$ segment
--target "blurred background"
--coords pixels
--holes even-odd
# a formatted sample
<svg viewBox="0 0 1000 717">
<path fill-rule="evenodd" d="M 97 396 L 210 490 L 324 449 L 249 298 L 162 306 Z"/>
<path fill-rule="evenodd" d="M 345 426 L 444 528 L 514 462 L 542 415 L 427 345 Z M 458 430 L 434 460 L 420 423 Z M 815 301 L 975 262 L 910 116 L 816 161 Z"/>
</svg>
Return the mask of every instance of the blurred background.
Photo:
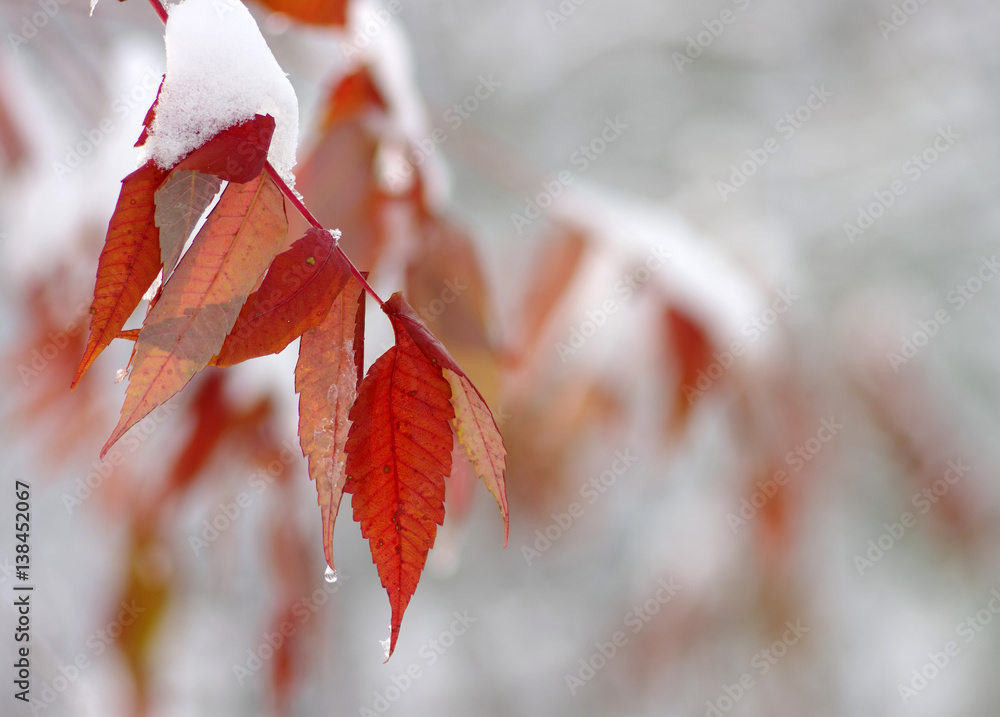
<svg viewBox="0 0 1000 717">
<path fill-rule="evenodd" d="M 115 341 L 73 393 L 67 388 L 83 350 L 97 259 L 122 178 L 137 166 L 134 144 L 164 68 L 163 29 L 148 3 L 74 0 L 5 0 L 0 6 L 0 422 L 0 577 L 4 715 L 802 715 L 985 715 L 999 711 L 1000 606 L 997 341 L 1000 117 L 1000 7 L 987 0 L 798 2 L 783 0 L 537 0 L 247 1 L 267 41 L 295 87 L 302 110 L 297 189 L 385 297 L 400 288 L 489 399 L 507 441 L 510 545 L 492 499 L 462 463 L 448 482 L 447 515 L 390 661 L 383 665 L 390 606 L 346 503 L 334 538 L 340 580 L 325 583 L 319 510 L 296 439 L 295 349 L 201 377 L 133 430 L 103 462 L 97 454 L 118 419 L 130 346 Z M 14 481 L 31 483 L 33 707 L 14 701 Z M 368 322 L 368 364 L 391 345 L 390 326 L 373 311 Z"/>
</svg>

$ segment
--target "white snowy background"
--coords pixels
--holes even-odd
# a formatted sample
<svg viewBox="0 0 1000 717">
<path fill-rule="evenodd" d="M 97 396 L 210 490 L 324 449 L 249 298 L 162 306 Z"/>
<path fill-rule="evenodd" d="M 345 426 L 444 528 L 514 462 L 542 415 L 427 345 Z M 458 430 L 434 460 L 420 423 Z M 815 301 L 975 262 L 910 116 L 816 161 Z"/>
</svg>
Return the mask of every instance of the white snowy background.
<svg viewBox="0 0 1000 717">
<path fill-rule="evenodd" d="M 776 386 L 792 374 L 809 398 L 801 429 L 809 437 L 831 415 L 845 426 L 817 458 L 778 591 L 809 631 L 763 675 L 753 658 L 783 634 L 762 629 L 753 595 L 767 592 L 752 564 L 749 528 L 733 534 L 725 515 L 739 508 L 741 456 L 729 434 L 726 401 L 706 404 L 679 446 L 664 448 L 659 431 L 637 420 L 613 436 L 595 434 L 576 466 L 580 486 L 610 467 L 618 450 L 640 457 L 541 557 L 528 563 L 523 552 L 555 519 L 513 511 L 507 550 L 495 507 L 482 489 L 463 537 L 441 535 L 456 559 L 432 561 L 408 610 L 395 656 L 383 665 L 388 605 L 358 528 L 344 509 L 335 540 L 342 581 L 307 628 L 317 640 L 293 691 L 292 715 L 510 715 L 713 715 L 706 701 L 733 715 L 988 715 L 1000 710 L 1000 616 L 990 611 L 991 590 L 1000 587 L 999 374 L 1000 280 L 972 281 L 1000 245 L 1000 6 L 986 0 L 847 0 L 831 3 L 778 0 L 561 0 L 401 0 L 368 49 L 393 97 L 400 127 L 419 139 L 486 78 L 501 83 L 435 152 L 431 191 L 472 230 L 496 297 L 499 324 L 524 293 L 523 277 L 547 218 L 519 234 L 510 217 L 568 168 L 575 178 L 549 216 L 569 216 L 593 229 L 603 252 L 589 264 L 548 336 L 554 346 L 614 289 L 621 258 L 668 246 L 675 259 L 657 280 L 666 291 L 697 310 L 726 344 L 783 289 L 800 297 L 747 361 Z M 0 6 L 0 85 L 29 148 L 29 163 L 0 175 L 0 343 L 13 349 L 26 330 L 23 287 L 66 256 L 76 256 L 65 294 L 90 300 L 97 253 L 80 236 L 103 233 L 122 178 L 136 166 L 134 142 L 165 65 L 162 27 L 144 0 L 99 3 L 92 18 L 87 0 L 5 0 Z M 45 460 L 46 434 L 19 432 L 11 408 L 18 381 L 0 390 L 0 562 L 13 564 L 13 482 L 25 478 L 33 484 L 34 675 L 37 685 L 84 652 L 93 661 L 43 715 L 127 715 L 132 705 L 127 671 L 113 649 L 98 657 L 88 641 L 112 615 L 127 531 L 93 501 L 68 514 L 62 498 L 90 468 L 100 446 L 55 470 Z M 264 670 L 240 685 L 232 670 L 262 643 L 278 588 L 261 555 L 266 514 L 258 503 L 211 549 L 195 558 L 187 539 L 242 483 L 245 473 L 219 465 L 217 485 L 202 483 L 177 515 L 177 592 L 155 641 L 152 716 L 273 714 Z M 862 576 L 854 559 L 915 504 L 894 444 L 883 436 L 857 385 L 905 378 L 904 413 L 948 438 L 949 458 L 972 466 L 959 485 L 980 521 L 974 537 L 957 547 L 932 507 Z M 252 5 L 265 39 L 299 95 L 300 160 L 308 150 L 325 90 L 344 70 L 343 43 L 385 6 L 358 1 L 350 33 L 305 29 Z M 658 371 L 646 327 L 658 319 L 637 301 L 573 359 L 609 370 L 646 402 L 643 377 Z M 293 352 L 241 369 L 242 400 L 270 391 L 279 398 L 289 440 L 294 438 Z M 0 572 L 0 715 L 32 714 L 12 699 L 13 577 Z M 323 563 L 315 494 L 301 469 L 298 515 L 314 536 L 315 589 L 323 589 Z M 949 321 L 895 374 L 885 357 L 942 309 Z M 898 180 L 906 189 L 853 244 L 842 228 Z M 566 682 L 619 629 L 629 638 L 586 685 L 571 690 Z M 114 417 L 125 387 L 111 383 L 128 350 L 115 344 L 94 366 L 107 383 L 107 410 Z M 627 618 L 671 578 L 682 590 L 633 635 Z M 905 705 L 899 691 L 951 640 L 960 649 Z M 770 140 L 774 150 L 737 191 L 723 198 L 717 186 Z M 616 119 L 626 127 L 583 172 L 572 157 Z M 450 630 L 456 611 L 476 621 L 439 653 L 429 646 Z M 956 138 L 917 174 L 908 161 L 932 147 L 940 133 Z M 94 150 L 66 174 L 53 167 L 89 136 Z M 689 63 L 677 60 L 708 26 L 721 29 Z M 152 464 L 173 446 L 156 439 L 141 449 Z M 979 289 L 960 306 L 948 293 L 966 283 Z M 813 97 L 799 128 L 780 123 Z M 549 512 L 561 513 L 580 495 L 573 487 Z M 753 687 L 735 688 L 747 672 Z"/>
</svg>

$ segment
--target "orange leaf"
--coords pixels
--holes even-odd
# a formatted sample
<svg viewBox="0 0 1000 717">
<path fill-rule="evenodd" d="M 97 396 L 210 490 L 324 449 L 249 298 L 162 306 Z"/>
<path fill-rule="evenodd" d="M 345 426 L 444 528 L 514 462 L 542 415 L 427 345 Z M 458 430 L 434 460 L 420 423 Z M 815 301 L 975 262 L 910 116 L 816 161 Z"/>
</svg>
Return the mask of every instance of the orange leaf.
<svg viewBox="0 0 1000 717">
<path fill-rule="evenodd" d="M 18 168 L 29 155 L 29 146 L 21 123 L 15 121 L 14 116 L 10 109 L 11 105 L 9 89 L 4 82 L 0 79 L 0 147 L 3 151 L 7 168 L 14 169 Z"/>
<path fill-rule="evenodd" d="M 669 306 L 664 309 L 663 319 L 666 329 L 665 341 L 668 357 L 675 360 L 679 375 L 673 398 L 673 403 L 667 427 L 671 434 L 678 435 L 685 426 L 696 401 L 703 393 L 697 386 L 700 372 L 707 370 L 712 360 L 713 343 L 700 323 L 683 310 Z"/>
<path fill-rule="evenodd" d="M 349 281 L 334 301 L 324 321 L 301 337 L 298 360 L 295 371 L 295 388 L 299 396 L 299 436 L 303 454 L 307 458 L 310 478 L 315 482 L 322 516 L 324 553 L 330 569 L 335 568 L 332 551 L 333 531 L 344 488 L 346 456 L 345 448 L 350 427 L 349 412 L 354 401 L 363 366 L 363 351 L 365 298 L 363 289 L 357 281 Z"/>
<path fill-rule="evenodd" d="M 181 170 L 175 167 L 155 193 L 155 222 L 160 232 L 160 249 L 164 278 L 169 278 L 192 231 L 221 188 L 222 180 L 214 175 L 192 170 Z"/>
<path fill-rule="evenodd" d="M 346 22 L 346 12 L 347 0 L 259 0 L 262 4 L 274 11 L 283 13 L 295 19 L 309 24 L 343 26 Z"/>
<path fill-rule="evenodd" d="M 587 247 L 587 237 L 582 232 L 570 227 L 562 227 L 556 240 L 548 245 L 534 264 L 540 269 L 531 282 L 531 287 L 525 298 L 523 312 L 525 327 L 522 351 L 527 354 L 534 349 L 546 325 L 576 277 Z"/>
<path fill-rule="evenodd" d="M 498 504 L 504 522 L 506 547 L 509 530 L 509 511 L 505 483 L 506 453 L 502 438 L 491 411 L 480 393 L 437 338 L 430 332 L 398 291 L 385 304 L 384 309 L 392 322 L 397 333 L 404 330 L 430 361 L 443 369 L 443 375 L 451 385 L 457 435 L 476 471 Z"/>
<path fill-rule="evenodd" d="M 458 363 L 489 405 L 498 405 L 502 378 L 502 369 L 498 353 L 490 336 L 488 317 L 491 313 L 489 294 L 477 254 L 472 242 L 462 230 L 445 218 L 429 213 L 422 203 L 422 193 L 416 192 L 411 200 L 415 205 L 412 211 L 419 216 L 418 231 L 419 241 L 411 254 L 406 271 L 405 296 L 412 307 Z M 413 187 L 421 185 L 419 177 Z"/>
<path fill-rule="evenodd" d="M 102 451 L 102 455 L 135 423 L 184 387 L 196 373 L 205 367 L 218 352 L 238 316 L 240 308 L 284 241 L 287 225 L 282 196 L 269 175 L 264 174 L 250 183 L 229 185 L 203 227 L 163 288 L 159 299 L 149 312 L 136 343 L 132 370 L 120 421 Z"/>
<path fill-rule="evenodd" d="M 348 121 L 356 121 L 361 116 L 373 109 L 383 111 L 387 109 L 386 103 L 367 68 L 362 68 L 357 71 L 342 78 L 329 99 L 326 115 L 324 121 L 324 128 L 328 128 L 335 124 Z"/>
<path fill-rule="evenodd" d="M 397 320 L 393 321 L 396 344 L 373 364 L 359 389 L 357 400 L 349 415 L 352 422 L 346 448 L 347 454 L 345 492 L 351 493 L 354 519 L 360 523 L 363 536 L 369 539 L 371 552 L 391 605 L 389 657 L 394 649 L 404 611 L 414 593 L 438 527 L 444 519 L 445 476 L 451 472 L 453 438 L 449 422 L 455 415 L 449 400 L 452 392 L 439 367 L 428 359 Z"/>
<path fill-rule="evenodd" d="M 487 327 L 489 297 L 480 262 L 473 244 L 461 229 L 446 219 L 431 216 L 418 224 L 420 241 L 412 255 L 406 268 L 406 295 L 413 306 L 418 307 L 418 315 L 427 323 L 433 325 L 435 335 L 441 338 L 441 342 L 457 353 L 458 347 L 482 350 L 490 346 Z"/>
<path fill-rule="evenodd" d="M 169 550 L 168 543 L 157 531 L 156 523 L 137 518 L 131 528 L 125 563 L 126 571 L 120 592 L 115 596 L 113 611 L 109 616 L 118 627 L 120 634 L 113 644 L 127 670 L 135 697 L 137 714 L 147 714 L 149 710 L 157 662 L 155 649 L 156 637 L 168 615 L 171 596 L 178 587 L 168 563 L 157 559 Z"/>
<path fill-rule="evenodd" d="M 446 368 L 443 373 L 451 385 L 457 435 L 478 475 L 497 502 L 504 524 L 504 546 L 507 546 L 509 531 L 509 511 L 505 484 L 506 452 L 502 438 L 491 411 L 471 381 L 462 373 Z"/>
<path fill-rule="evenodd" d="M 271 140 L 276 124 L 274 118 L 269 115 L 257 115 L 252 119 L 227 128 L 219 132 L 201 146 L 193 151 L 175 167 L 180 170 L 195 170 L 212 174 L 226 181 L 241 183 L 246 183 L 257 177 L 263 170 Z"/>
<path fill-rule="evenodd" d="M 334 301 L 351 276 L 349 264 L 343 254 L 336 250 L 335 240 L 330 232 L 313 227 L 286 251 L 276 256 L 259 288 L 248 298 L 214 362 L 216 366 L 225 367 L 256 357 L 280 352 L 291 342 L 323 321 Z"/>
<path fill-rule="evenodd" d="M 342 232 L 341 246 L 357 265 L 370 266 L 376 264 L 384 242 L 381 213 L 382 194 L 376 177 L 375 160 L 379 149 L 380 137 L 368 115 L 384 112 L 385 106 L 365 68 L 342 79 L 332 93 L 322 133 L 308 159 L 298 169 L 298 185 L 303 194 L 312 198 L 314 216 L 325 226 L 337 226 Z"/>
<path fill-rule="evenodd" d="M 72 382 L 73 387 L 97 357 L 110 343 L 131 315 L 160 270 L 159 233 L 154 220 L 154 197 L 166 174 L 150 162 L 124 178 L 115 211 L 110 221 L 104 247 L 99 261 L 93 302 L 91 308 L 92 316 L 88 343 Z"/>
</svg>

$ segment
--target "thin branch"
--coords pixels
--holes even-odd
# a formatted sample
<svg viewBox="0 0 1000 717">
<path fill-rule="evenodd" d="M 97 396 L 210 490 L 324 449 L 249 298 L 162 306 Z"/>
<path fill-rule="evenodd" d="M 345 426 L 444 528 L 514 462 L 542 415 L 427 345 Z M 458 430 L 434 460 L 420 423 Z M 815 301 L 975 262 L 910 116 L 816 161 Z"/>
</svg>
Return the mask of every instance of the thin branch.
<svg viewBox="0 0 1000 717">
<path fill-rule="evenodd" d="M 280 190 L 306 220 L 314 227 L 325 230 L 323 226 L 312 214 L 304 204 L 301 199 L 285 182 L 269 162 L 265 162 L 265 170 L 275 182 Z M 384 303 L 351 260 L 343 251 L 338 242 L 336 249 L 348 264 L 353 275 L 365 290 L 369 294 L 378 302 L 379 306 L 384 308 Z"/>
<path fill-rule="evenodd" d="M 161 21 L 166 24 L 168 18 L 168 14 L 164 5 L 161 0 L 149 0 L 150 4 L 151 5 Z"/>
</svg>

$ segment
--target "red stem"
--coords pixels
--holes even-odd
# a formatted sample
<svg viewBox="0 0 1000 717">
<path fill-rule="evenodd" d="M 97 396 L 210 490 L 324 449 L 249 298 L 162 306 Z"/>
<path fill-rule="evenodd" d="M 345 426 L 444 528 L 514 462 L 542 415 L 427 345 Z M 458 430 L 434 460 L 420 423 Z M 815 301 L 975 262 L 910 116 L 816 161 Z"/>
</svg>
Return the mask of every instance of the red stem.
<svg viewBox="0 0 1000 717">
<path fill-rule="evenodd" d="M 325 230 L 323 226 L 311 213 L 299 197 L 286 183 L 268 161 L 265 165 L 265 170 L 272 178 L 280 190 L 306 220 L 314 227 Z M 343 251 L 338 242 L 336 249 L 348 264 L 353 275 L 369 295 L 373 297 L 384 310 L 384 303 L 350 259 Z"/>
<path fill-rule="evenodd" d="M 148 0 L 161 21 L 166 24 L 168 18 L 168 14 L 161 0 Z"/>
<path fill-rule="evenodd" d="M 321 223 L 315 218 L 301 200 L 274 169 L 268 161 L 264 167 L 284 195 L 295 207 L 303 217 L 314 227 L 325 230 Z M 384 308 L 384 303 L 350 259 L 343 251 L 338 242 L 337 250 L 348 264 L 353 275 L 366 291 L 370 295 L 377 301 L 380 307 Z M 161 0 L 148 0 L 161 21 L 166 25 L 168 14 Z"/>
</svg>

